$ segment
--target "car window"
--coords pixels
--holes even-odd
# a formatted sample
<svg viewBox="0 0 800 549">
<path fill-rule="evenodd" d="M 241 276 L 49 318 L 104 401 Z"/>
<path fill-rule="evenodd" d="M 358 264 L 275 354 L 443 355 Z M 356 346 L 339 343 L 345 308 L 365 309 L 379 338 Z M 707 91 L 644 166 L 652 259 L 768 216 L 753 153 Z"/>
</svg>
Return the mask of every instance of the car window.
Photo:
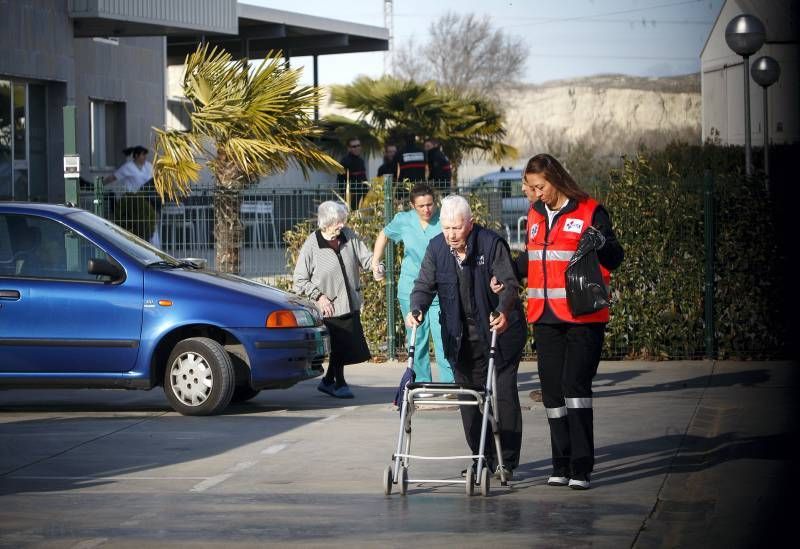
<svg viewBox="0 0 800 549">
<path fill-rule="evenodd" d="M 13 274 L 14 270 L 14 262 L 13 251 L 11 245 L 7 221 L 6 221 L 5 217 L 0 217 L 0 276 Z"/>
<path fill-rule="evenodd" d="M 91 213 L 81 210 L 69 214 L 70 220 L 74 221 L 83 226 L 88 228 L 97 233 L 128 255 L 145 265 L 160 261 L 177 262 L 173 257 L 133 234 L 113 223 Z"/>
<path fill-rule="evenodd" d="M 54 220 L 37 216 L 13 214 L 0 214 L 0 240 L 7 238 L 10 251 L 10 260 L 3 261 L 4 255 L 2 244 L 0 244 L 0 276 L 10 276 L 22 278 L 38 278 L 68 280 L 95 281 L 108 279 L 88 273 L 88 260 L 94 258 L 110 260 L 109 256 L 101 249 L 68 227 Z"/>
</svg>

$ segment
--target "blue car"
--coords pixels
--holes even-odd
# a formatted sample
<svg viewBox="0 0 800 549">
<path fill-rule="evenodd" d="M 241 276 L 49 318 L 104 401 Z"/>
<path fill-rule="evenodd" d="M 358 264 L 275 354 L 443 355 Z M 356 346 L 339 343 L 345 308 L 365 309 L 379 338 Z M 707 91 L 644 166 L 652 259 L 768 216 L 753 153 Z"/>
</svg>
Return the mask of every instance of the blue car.
<svg viewBox="0 0 800 549">
<path fill-rule="evenodd" d="M 329 338 L 317 308 L 307 300 L 240 277 L 207 270 L 191 262 L 177 260 L 107 220 L 80 209 L 61 205 L 0 202 L 0 388 L 105 388 L 150 389 L 161 384 L 172 407 L 183 415 L 208 415 L 222 412 L 230 402 L 249 400 L 263 389 L 288 387 L 322 373 L 322 363 L 329 349 Z"/>
</svg>

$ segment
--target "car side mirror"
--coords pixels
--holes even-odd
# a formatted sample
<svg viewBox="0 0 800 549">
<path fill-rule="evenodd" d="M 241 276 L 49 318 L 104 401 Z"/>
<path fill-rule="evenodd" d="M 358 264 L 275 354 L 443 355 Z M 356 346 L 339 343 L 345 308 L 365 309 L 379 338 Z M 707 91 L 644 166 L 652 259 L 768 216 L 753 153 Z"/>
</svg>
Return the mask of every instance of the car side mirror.
<svg viewBox="0 0 800 549">
<path fill-rule="evenodd" d="M 88 274 L 107 276 L 110 277 L 110 281 L 113 282 L 120 280 L 124 277 L 124 270 L 117 264 L 101 258 L 93 258 L 88 260 Z"/>
</svg>

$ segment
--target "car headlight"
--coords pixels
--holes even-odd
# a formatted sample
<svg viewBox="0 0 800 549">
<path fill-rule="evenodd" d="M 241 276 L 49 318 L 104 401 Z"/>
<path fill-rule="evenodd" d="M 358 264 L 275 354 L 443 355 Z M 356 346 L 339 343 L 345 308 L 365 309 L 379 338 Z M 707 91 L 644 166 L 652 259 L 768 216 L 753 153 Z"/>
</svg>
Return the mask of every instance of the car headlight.
<svg viewBox="0 0 800 549">
<path fill-rule="evenodd" d="M 309 327 L 315 326 L 315 319 L 309 311 L 305 310 L 276 310 L 269 314 L 264 325 L 268 328 L 286 328 Z"/>
</svg>

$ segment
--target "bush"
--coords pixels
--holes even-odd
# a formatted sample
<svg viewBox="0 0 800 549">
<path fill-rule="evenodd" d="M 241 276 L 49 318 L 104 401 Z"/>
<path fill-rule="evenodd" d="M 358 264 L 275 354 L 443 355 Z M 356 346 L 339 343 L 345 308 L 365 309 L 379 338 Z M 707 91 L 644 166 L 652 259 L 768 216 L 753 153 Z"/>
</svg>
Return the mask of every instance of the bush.
<svg viewBox="0 0 800 549">
<path fill-rule="evenodd" d="M 785 335 L 781 270 L 783 262 L 776 239 L 773 205 L 766 192 L 763 177 L 746 177 L 741 174 L 743 155 L 740 147 L 673 145 L 661 152 L 625 160 L 623 169 L 611 171 L 609 192 L 605 202 L 613 217 L 615 231 L 625 251 L 625 260 L 612 277 L 612 289 L 615 299 L 603 356 L 635 358 L 697 358 L 705 355 L 704 329 L 705 238 L 702 171 L 704 167 L 716 168 L 715 176 L 714 332 L 717 358 L 757 358 L 782 356 L 785 352 Z M 674 167 L 679 166 L 685 171 L 679 174 Z"/>
</svg>

